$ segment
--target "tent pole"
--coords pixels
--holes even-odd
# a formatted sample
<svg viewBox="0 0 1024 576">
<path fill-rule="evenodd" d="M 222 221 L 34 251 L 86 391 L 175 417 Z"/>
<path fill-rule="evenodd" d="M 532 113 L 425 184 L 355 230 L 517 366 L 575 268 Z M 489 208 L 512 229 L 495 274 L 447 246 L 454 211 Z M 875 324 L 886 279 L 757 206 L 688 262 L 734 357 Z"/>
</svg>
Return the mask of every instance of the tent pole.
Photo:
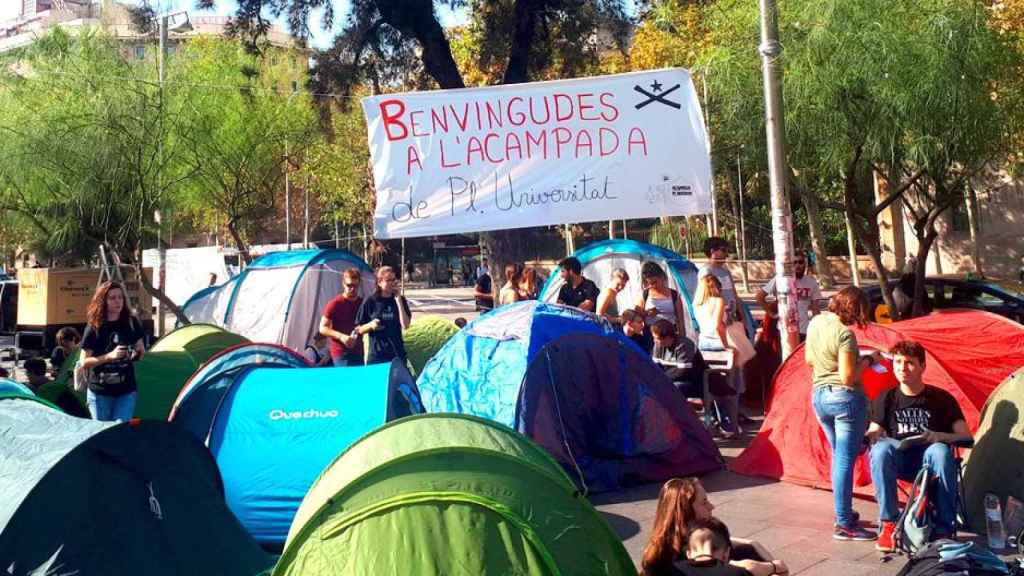
<svg viewBox="0 0 1024 576">
<path fill-rule="evenodd" d="M 608 224 L 609 240 L 614 239 L 614 220 L 610 220 L 609 219 Z"/>
<path fill-rule="evenodd" d="M 624 239 L 628 239 L 628 234 L 627 221 L 623 218 L 622 223 L 623 237 Z"/>
<path fill-rule="evenodd" d="M 406 253 L 405 238 L 401 238 L 401 256 L 400 269 L 399 273 L 402 280 L 401 283 L 401 291 L 404 296 L 405 292 L 405 280 L 406 272 L 405 274 Z"/>
</svg>

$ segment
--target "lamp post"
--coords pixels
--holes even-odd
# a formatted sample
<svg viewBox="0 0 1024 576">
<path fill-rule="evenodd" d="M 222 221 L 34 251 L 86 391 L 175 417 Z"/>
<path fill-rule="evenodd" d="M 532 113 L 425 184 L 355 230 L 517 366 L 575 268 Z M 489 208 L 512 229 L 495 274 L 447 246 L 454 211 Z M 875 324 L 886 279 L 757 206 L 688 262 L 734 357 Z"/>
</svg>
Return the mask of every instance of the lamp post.
<svg viewBox="0 0 1024 576">
<path fill-rule="evenodd" d="M 158 69 L 160 124 L 160 129 L 158 143 L 158 187 L 162 188 L 163 164 L 164 160 L 163 151 L 164 90 L 165 76 L 165 64 L 168 48 L 168 34 L 169 28 L 176 32 L 184 32 L 193 30 L 187 12 L 182 10 L 158 15 L 154 18 L 158 23 L 159 40 Z M 162 218 L 158 209 L 154 214 L 154 220 L 158 228 L 158 248 L 159 260 L 158 283 L 161 291 L 166 290 L 166 248 L 161 238 L 162 226 Z M 158 336 L 163 336 L 166 310 L 162 300 L 158 300 L 157 327 L 156 331 Z M 172 20 L 176 23 L 170 27 Z M 175 21 L 180 17 L 181 22 Z"/>
<path fill-rule="evenodd" d="M 289 139 L 288 141 L 287 131 L 284 137 L 285 155 L 285 210 L 286 244 L 286 251 L 290 251 L 291 247 L 290 230 L 290 182 L 291 160 L 289 150 Z M 298 93 L 293 86 L 293 90 L 286 102 L 286 108 L 289 108 L 292 100 Z"/>
<path fill-rule="evenodd" d="M 784 359 L 795 348 L 798 338 L 796 295 L 792 264 L 793 259 L 792 216 L 787 190 L 788 170 L 785 147 L 784 110 L 782 92 L 782 72 L 781 61 L 782 47 L 778 39 L 778 12 L 775 0 L 759 0 L 761 42 L 759 49 L 761 56 L 765 99 L 766 133 L 770 182 L 775 274 L 782 331 L 782 353 Z"/>
</svg>

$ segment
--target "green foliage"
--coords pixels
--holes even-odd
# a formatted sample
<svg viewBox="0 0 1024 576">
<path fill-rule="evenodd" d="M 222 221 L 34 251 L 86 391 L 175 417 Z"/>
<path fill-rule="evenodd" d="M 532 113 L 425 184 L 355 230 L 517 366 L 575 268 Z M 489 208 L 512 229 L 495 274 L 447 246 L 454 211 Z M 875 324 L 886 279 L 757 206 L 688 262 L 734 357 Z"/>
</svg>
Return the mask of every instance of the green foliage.
<svg viewBox="0 0 1024 576">
<path fill-rule="evenodd" d="M 290 71 L 268 74 L 275 61 L 270 54 L 255 55 L 248 53 L 240 43 L 212 38 L 197 38 L 188 43 L 176 63 L 174 76 L 188 79 L 189 83 L 173 91 L 173 98 L 181 101 L 187 109 L 180 136 L 187 145 L 186 162 L 193 171 L 193 177 L 183 184 L 183 199 L 188 209 L 225 224 L 241 248 L 276 215 L 274 208 L 283 197 L 285 168 L 290 164 L 293 170 L 301 166 L 304 152 L 320 138 L 316 117 L 307 94 L 280 88 L 281 80 L 288 87 Z"/>
</svg>

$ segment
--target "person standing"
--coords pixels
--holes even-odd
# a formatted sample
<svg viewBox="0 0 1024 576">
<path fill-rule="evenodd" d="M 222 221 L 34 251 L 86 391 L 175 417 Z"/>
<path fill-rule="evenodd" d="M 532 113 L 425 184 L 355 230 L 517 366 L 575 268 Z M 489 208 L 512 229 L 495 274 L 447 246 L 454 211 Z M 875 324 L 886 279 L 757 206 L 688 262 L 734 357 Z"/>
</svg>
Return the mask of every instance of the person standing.
<svg viewBox="0 0 1024 576">
<path fill-rule="evenodd" d="M 616 326 L 620 327 L 624 324 L 617 304 L 617 297 L 629 282 L 629 276 L 625 269 L 621 268 L 617 268 L 612 271 L 609 285 L 601 291 L 597 301 L 596 314 L 603 317 Z"/>
<path fill-rule="evenodd" d="M 362 337 L 356 330 L 356 316 L 362 303 L 359 293 L 361 285 L 361 272 L 355 268 L 348 268 L 342 274 L 342 291 L 325 306 L 319 327 L 319 333 L 328 339 L 330 357 L 334 366 L 360 366 L 364 364 L 364 357 Z"/>
<path fill-rule="evenodd" d="M 643 315 L 649 328 L 660 319 L 668 320 L 676 326 L 677 333 L 683 336 L 687 335 L 685 314 L 686 308 L 683 304 L 680 295 L 676 290 L 669 288 L 667 275 L 664 269 L 658 264 L 652 261 L 647 261 L 641 267 L 641 275 L 642 291 L 636 305 L 636 310 Z"/>
<path fill-rule="evenodd" d="M 376 272 L 377 290 L 362 302 L 356 317 L 358 335 L 369 334 L 369 351 L 366 364 L 384 363 L 396 358 L 405 361 L 407 357 L 402 332 L 409 327 L 411 319 L 411 311 L 404 296 L 397 293 L 397 279 L 391 266 L 382 266 Z"/>
<path fill-rule="evenodd" d="M 819 313 L 818 301 L 822 298 L 820 286 L 816 278 L 807 274 L 808 268 L 808 263 L 805 253 L 798 251 L 795 256 L 794 263 L 794 271 L 798 313 L 798 330 L 801 343 L 806 339 L 807 329 L 810 319 Z M 763 309 L 767 309 L 768 295 L 772 296 L 777 302 L 779 290 L 776 285 L 777 277 L 773 278 L 756 292 L 756 300 Z"/>
<path fill-rule="evenodd" d="M 504 273 L 506 281 L 499 291 L 499 298 L 498 305 L 501 306 L 517 302 L 520 298 L 520 281 L 523 269 L 522 265 L 510 263 L 504 267 Z"/>
<path fill-rule="evenodd" d="M 95 293 L 87 309 L 87 326 L 83 335 L 82 348 L 83 367 L 91 372 L 88 380 L 87 405 L 93 418 L 102 421 L 127 421 L 133 416 L 137 395 L 137 387 L 133 363 L 144 356 L 144 333 L 140 321 L 132 314 L 126 301 L 126 291 L 121 283 L 109 281 L 102 284 Z"/>
<path fill-rule="evenodd" d="M 519 293 L 519 300 L 535 300 L 539 298 L 540 284 L 535 267 L 529 266 L 522 270 Z"/>
<path fill-rule="evenodd" d="M 596 308 L 596 302 L 599 295 L 599 290 L 594 282 L 582 276 L 582 267 L 580 261 L 574 257 L 568 257 L 559 262 L 561 278 L 565 282 L 558 292 L 557 303 L 575 307 L 588 312 L 594 312 Z"/>
<path fill-rule="evenodd" d="M 834 538 L 838 540 L 870 541 L 876 539 L 876 534 L 859 526 L 857 517 L 852 508 L 852 496 L 854 464 L 860 451 L 867 426 L 868 400 L 863 390 L 862 372 L 865 367 L 879 360 L 879 352 L 861 358 L 856 336 L 850 328 L 853 324 L 863 327 L 867 324 L 868 298 L 858 287 L 849 286 L 834 296 L 827 311 L 816 316 L 810 321 L 805 346 L 805 360 L 812 369 L 812 404 L 817 419 L 829 443 L 832 453 L 831 476 L 835 513 Z"/>
<path fill-rule="evenodd" d="M 733 364 L 728 376 L 726 390 L 714 395 L 716 403 L 725 407 L 726 419 L 721 423 L 723 436 L 730 439 L 743 432 L 739 424 L 739 395 L 744 392 L 743 381 L 739 376 L 742 372 L 744 364 L 753 357 L 753 350 L 741 349 L 742 343 L 735 342 L 727 328 L 726 305 L 718 278 L 714 275 L 708 274 L 700 277 L 694 297 L 694 309 L 699 329 L 698 349 L 704 351 L 729 351 L 733 356 Z"/>
<path fill-rule="evenodd" d="M 488 260 L 486 257 L 482 257 L 481 262 L 476 269 L 476 278 L 478 279 L 482 276 L 489 273 Z"/>
<path fill-rule="evenodd" d="M 492 310 L 494 306 L 493 284 L 490 275 L 485 267 L 482 272 L 478 274 L 475 282 L 474 293 L 475 307 L 478 312 L 486 312 Z"/>
</svg>

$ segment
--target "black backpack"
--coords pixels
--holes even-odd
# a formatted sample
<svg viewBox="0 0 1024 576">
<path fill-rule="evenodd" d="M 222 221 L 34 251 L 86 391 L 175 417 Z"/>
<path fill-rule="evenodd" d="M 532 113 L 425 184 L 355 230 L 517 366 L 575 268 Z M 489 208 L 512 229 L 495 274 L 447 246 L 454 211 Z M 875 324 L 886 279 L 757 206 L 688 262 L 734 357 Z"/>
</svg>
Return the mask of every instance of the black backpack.
<svg viewBox="0 0 1024 576">
<path fill-rule="evenodd" d="M 971 542 L 960 542 L 944 539 L 929 543 L 910 556 L 906 565 L 898 572 L 896 576 L 938 576 L 950 574 L 968 574 L 972 576 L 1022 576 L 1017 564 L 1008 565 L 987 549 Z"/>
</svg>

